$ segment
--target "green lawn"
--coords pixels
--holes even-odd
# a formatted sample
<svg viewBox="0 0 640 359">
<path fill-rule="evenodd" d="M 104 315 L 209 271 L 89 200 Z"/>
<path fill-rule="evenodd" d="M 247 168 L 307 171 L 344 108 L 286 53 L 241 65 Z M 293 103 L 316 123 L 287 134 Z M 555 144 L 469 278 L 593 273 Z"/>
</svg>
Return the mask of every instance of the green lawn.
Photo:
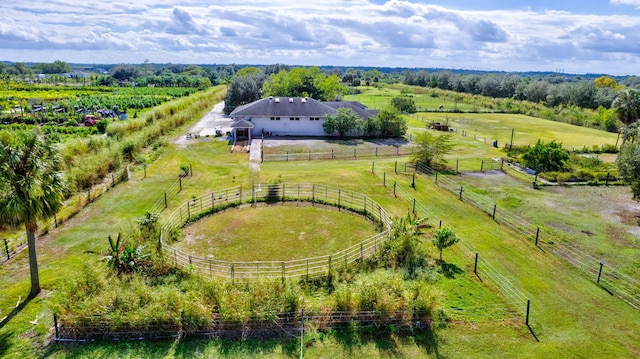
<svg viewBox="0 0 640 359">
<path fill-rule="evenodd" d="M 236 208 L 206 217 L 183 228 L 184 238 L 173 246 L 198 256 L 231 261 L 249 261 L 292 260 L 331 254 L 356 244 L 378 233 L 374 225 L 364 218 L 346 211 L 339 211 L 329 208 L 312 207 L 305 203 L 294 205 L 286 205 L 278 204 L 254 208 L 248 207 Z"/>
</svg>

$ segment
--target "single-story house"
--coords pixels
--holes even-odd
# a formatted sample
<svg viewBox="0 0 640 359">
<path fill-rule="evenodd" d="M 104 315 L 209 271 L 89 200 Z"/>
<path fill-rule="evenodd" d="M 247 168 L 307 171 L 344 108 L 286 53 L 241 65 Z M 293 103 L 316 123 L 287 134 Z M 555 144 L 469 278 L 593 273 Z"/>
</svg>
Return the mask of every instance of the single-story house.
<svg viewBox="0 0 640 359">
<path fill-rule="evenodd" d="M 275 97 L 271 96 L 236 108 L 230 115 L 234 122 L 231 127 L 235 138 L 255 138 L 263 135 L 278 136 L 326 136 L 323 125 L 326 120 L 327 115 L 335 115 L 338 108 L 345 107 L 353 109 L 364 121 L 376 115 L 378 111 L 369 109 L 361 103 L 348 101 L 335 101 L 325 102 L 306 97 Z"/>
</svg>

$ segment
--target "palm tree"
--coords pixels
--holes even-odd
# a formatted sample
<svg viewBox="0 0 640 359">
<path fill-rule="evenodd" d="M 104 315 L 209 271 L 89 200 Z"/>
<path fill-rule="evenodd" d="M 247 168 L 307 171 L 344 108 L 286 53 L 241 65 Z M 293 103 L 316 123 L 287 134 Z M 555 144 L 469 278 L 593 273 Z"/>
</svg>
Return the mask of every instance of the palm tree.
<svg viewBox="0 0 640 359">
<path fill-rule="evenodd" d="M 55 215 L 62 205 L 64 188 L 63 182 L 59 173 L 60 164 L 56 150 L 38 131 L 28 132 L 24 131 L 14 132 L 0 131 L 0 222 L 12 225 L 24 224 L 26 230 L 31 280 L 31 290 L 29 296 L 34 297 L 40 292 L 40 288 L 35 237 L 38 226 L 38 220 L 47 219 Z"/>
<path fill-rule="evenodd" d="M 629 134 L 629 127 L 636 122 L 637 122 L 640 114 L 640 93 L 632 90 L 621 92 L 617 98 L 616 98 L 611 106 L 615 108 L 618 119 L 624 124 L 623 140 L 621 146 L 624 146 Z"/>
</svg>

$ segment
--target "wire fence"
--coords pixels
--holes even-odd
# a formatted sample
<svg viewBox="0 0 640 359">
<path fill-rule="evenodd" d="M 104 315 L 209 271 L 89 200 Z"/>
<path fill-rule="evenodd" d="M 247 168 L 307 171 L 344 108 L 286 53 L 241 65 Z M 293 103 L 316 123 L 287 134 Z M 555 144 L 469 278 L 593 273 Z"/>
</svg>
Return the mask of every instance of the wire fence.
<svg viewBox="0 0 640 359">
<path fill-rule="evenodd" d="M 308 151 L 306 152 L 291 152 L 262 154 L 262 161 L 301 161 L 324 160 L 336 159 L 339 160 L 353 160 L 383 157 L 402 156 L 406 156 L 414 154 L 414 148 L 411 146 L 377 146 L 373 148 L 355 148 L 352 150 L 336 150 L 317 152 Z"/>
<path fill-rule="evenodd" d="M 362 261 L 378 253 L 391 234 L 392 219 L 382 206 L 364 194 L 325 185 L 313 184 L 251 184 L 250 189 L 240 186 L 212 192 L 185 202 L 170 215 L 162 226 L 161 247 L 164 255 L 173 260 L 175 265 L 188 268 L 204 276 L 226 278 L 232 280 L 248 280 L 260 278 L 312 278 L 326 275 L 338 268 Z M 341 210 L 346 210 L 358 213 L 381 225 L 383 230 L 377 234 L 343 250 L 330 254 L 308 258 L 283 261 L 229 261 L 197 256 L 180 250 L 170 245 L 163 239 L 165 235 L 180 227 L 201 217 L 222 210 L 231 206 L 252 205 L 259 203 L 287 202 L 288 201 L 304 201 L 317 204 L 334 206 Z"/>
<path fill-rule="evenodd" d="M 529 313 L 528 296 L 524 291 L 513 284 L 514 280 L 511 276 L 505 273 L 501 272 L 484 257 L 478 255 L 478 251 L 471 246 L 468 242 L 462 238 L 455 247 L 462 257 L 474 263 L 474 272 L 478 277 L 489 280 L 519 315 L 526 318 L 527 326 L 529 322 Z M 411 212 L 418 218 L 435 218 L 434 213 L 429 209 L 428 205 L 416 199 L 412 191 L 408 190 L 394 181 L 392 185 L 394 195 L 408 203 Z M 386 174 L 384 174 L 385 186 L 387 185 L 386 178 Z M 443 221 L 439 221 L 440 226 L 444 225 Z"/>
<path fill-rule="evenodd" d="M 250 317 L 242 319 L 230 319 L 218 314 L 214 315 L 206 320 L 200 319 L 196 321 L 182 313 L 179 318 L 166 318 L 130 320 L 125 323 L 109 319 L 105 316 L 82 317 L 54 315 L 55 342 L 79 342 L 99 340 L 150 340 L 166 338 L 224 338 L 237 340 L 277 338 L 282 337 L 299 337 L 301 332 L 316 331 L 325 331 L 348 328 L 363 328 L 430 329 L 434 323 L 427 311 L 403 310 L 387 312 L 377 311 L 332 311 L 326 310 L 318 310 L 278 313 L 268 313 L 259 317 Z"/>
<path fill-rule="evenodd" d="M 436 185 L 458 195 L 460 200 L 473 206 L 485 212 L 496 222 L 510 228 L 522 238 L 533 243 L 545 252 L 549 252 L 568 263 L 585 275 L 595 280 L 598 285 L 621 298 L 636 309 L 640 309 L 640 281 L 622 273 L 604 260 L 584 251 L 568 240 L 564 240 L 562 235 L 549 228 L 542 228 L 533 224 L 526 219 L 517 215 L 512 211 L 499 207 L 492 199 L 471 191 L 467 191 L 449 176 L 438 175 L 438 172 L 425 165 L 419 165 L 414 167 L 417 172 L 425 174 L 434 181 Z"/>
</svg>

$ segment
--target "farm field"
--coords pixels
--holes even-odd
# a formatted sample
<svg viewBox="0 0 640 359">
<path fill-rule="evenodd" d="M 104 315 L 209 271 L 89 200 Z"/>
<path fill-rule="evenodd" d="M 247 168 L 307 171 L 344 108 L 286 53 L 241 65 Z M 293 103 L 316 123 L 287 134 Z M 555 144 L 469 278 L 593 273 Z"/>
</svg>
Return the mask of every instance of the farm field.
<svg viewBox="0 0 640 359">
<path fill-rule="evenodd" d="M 557 236 L 557 240 L 566 241 L 575 245 L 581 250 L 596 256 L 634 278 L 640 278 L 640 223 L 637 218 L 640 214 L 640 205 L 631 198 L 629 187 L 617 186 L 544 186 L 539 190 L 532 189 L 529 183 L 515 179 L 501 172 L 493 171 L 485 173 L 463 173 L 459 176 L 446 177 L 475 195 L 485 199 L 516 216 L 524 218 L 535 225 L 553 231 Z"/>
<path fill-rule="evenodd" d="M 442 293 L 443 307 L 449 319 L 434 322 L 435 330 L 412 335 L 392 333 L 337 331 L 331 334 L 312 333 L 305 337 L 304 356 L 310 358 L 333 357 L 487 357 L 547 358 L 552 357 L 635 357 L 640 355 L 640 312 L 597 286 L 593 281 L 550 254 L 542 252 L 507 228 L 493 221 L 484 213 L 458 200 L 457 196 L 437 186 L 426 176 L 418 174 L 415 187 L 411 187 L 412 173 L 395 172 L 396 162 L 403 166 L 408 157 L 387 157 L 378 159 L 275 162 L 262 162 L 259 172 L 250 172 L 247 154 L 230 154 L 227 141 L 207 140 L 176 144 L 174 140 L 188 131 L 190 123 L 179 128 L 146 167 L 134 166 L 130 180 L 111 189 L 68 222 L 39 240 L 41 276 L 44 293 L 30 302 L 0 330 L 0 356 L 12 358 L 25 357 L 79 358 L 100 357 L 228 357 L 232 358 L 269 357 L 299 357 L 299 342 L 292 338 L 262 341 L 197 340 L 169 340 L 157 342 L 100 342 L 75 345 L 47 344 L 51 337 L 53 298 L 61 286 L 61 278 L 75 278 L 85 265 L 99 267 L 107 249 L 106 236 L 135 227 L 135 221 L 161 199 L 166 189 L 177 184 L 181 165 L 192 164 L 193 174 L 180 182 L 182 190 L 170 199 L 160 217 L 161 221 L 183 202 L 212 190 L 228 188 L 247 182 L 320 183 L 368 194 L 394 216 L 402 217 L 412 212 L 412 201 L 419 204 L 418 212 L 433 227 L 426 230 L 429 235 L 440 222 L 454 229 L 463 241 L 444 253 L 444 263 L 434 266 L 427 283 Z M 610 226 L 632 230 L 632 214 L 623 215 L 627 224 L 606 224 L 617 220 L 616 208 L 604 209 L 593 203 L 593 198 L 602 198 L 610 203 L 631 206 L 630 195 L 624 187 L 547 189 L 535 193 L 527 189 L 527 184 L 505 176 L 491 176 L 473 173 L 455 177 L 474 192 L 490 196 L 532 221 L 562 229 L 571 227 L 570 235 L 586 229 L 594 234 L 588 247 L 633 267 L 639 251 L 632 244 L 633 235 L 613 238 L 601 226 Z M 4 316 L 28 291 L 27 253 L 22 254 L 0 267 L 0 316 Z M 458 163 L 464 171 L 477 171 L 478 160 L 500 157 L 502 152 L 472 137 L 456 134 L 456 150 L 450 154 L 449 164 Z M 579 135 L 573 126 L 553 133 L 560 142 L 569 139 L 591 145 L 600 138 L 590 133 Z M 492 270 L 475 274 L 469 250 L 490 264 Z M 531 328 L 525 327 L 523 309 L 527 299 L 531 300 Z M 425 131 L 422 121 L 409 120 L 411 132 Z M 613 257 L 616 251 L 624 248 L 625 256 Z M 195 223 L 213 230 L 204 220 Z M 560 204 L 571 210 L 566 212 L 559 210 Z M 231 217 L 239 212 L 235 209 L 227 212 Z M 291 151 L 304 151 L 292 144 Z M 487 137 L 493 133 L 486 124 Z M 513 288 L 516 296 L 503 288 Z M 288 151 L 286 146 L 273 151 Z M 537 127 L 532 125 L 533 139 Z M 392 184 L 398 185 L 396 196 Z M 350 146 L 338 142 L 335 146 Z"/>
</svg>

